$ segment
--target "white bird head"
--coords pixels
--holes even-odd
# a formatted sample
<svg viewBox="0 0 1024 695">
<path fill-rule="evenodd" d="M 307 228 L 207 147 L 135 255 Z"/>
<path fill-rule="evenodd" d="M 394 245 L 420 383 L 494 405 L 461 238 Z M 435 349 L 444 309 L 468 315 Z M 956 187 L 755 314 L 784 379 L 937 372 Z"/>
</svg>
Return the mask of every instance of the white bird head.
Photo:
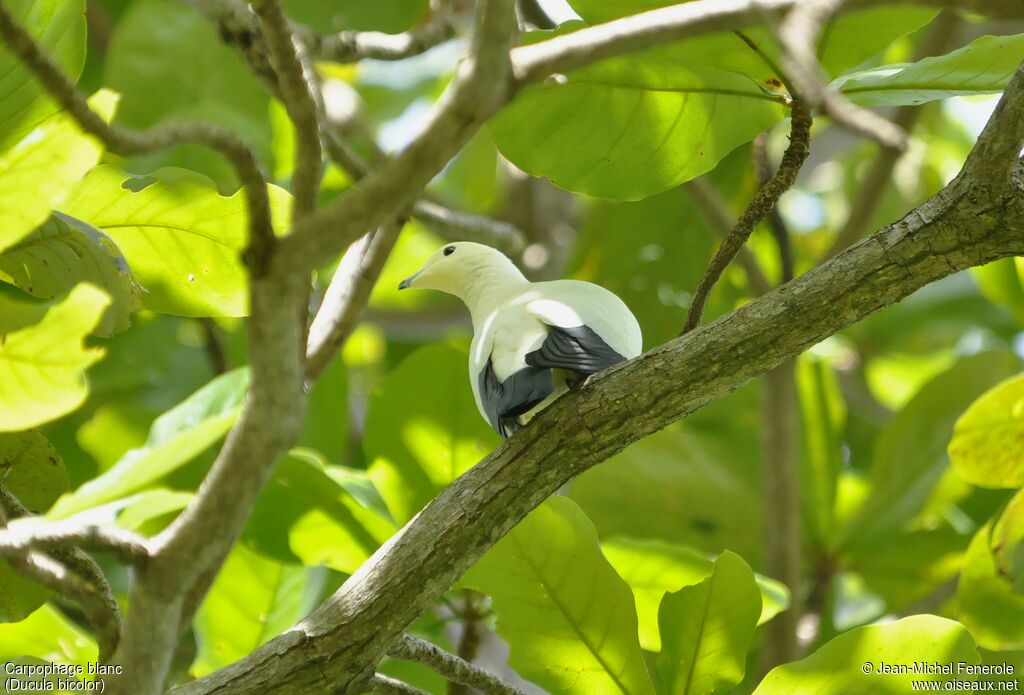
<svg viewBox="0 0 1024 695">
<path fill-rule="evenodd" d="M 447 244 L 429 257 L 419 271 L 399 283 L 399 289 L 413 288 L 438 290 L 454 295 L 465 301 L 483 284 L 498 284 L 504 281 L 521 282 L 525 279 L 509 258 L 495 249 L 479 243 L 463 241 Z"/>
</svg>

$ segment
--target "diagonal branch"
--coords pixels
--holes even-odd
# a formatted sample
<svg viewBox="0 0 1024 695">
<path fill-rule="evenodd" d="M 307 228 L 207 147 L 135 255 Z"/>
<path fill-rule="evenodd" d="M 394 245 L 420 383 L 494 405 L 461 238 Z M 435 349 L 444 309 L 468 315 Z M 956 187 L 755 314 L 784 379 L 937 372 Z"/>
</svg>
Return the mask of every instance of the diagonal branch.
<svg viewBox="0 0 1024 695">
<path fill-rule="evenodd" d="M 1019 68 L 960 177 L 906 216 L 820 266 L 709 324 L 591 378 L 585 385 L 555 402 L 519 433 L 446 488 L 354 574 L 327 602 L 300 624 L 238 662 L 172 691 L 177 695 L 229 692 L 240 695 L 264 693 L 268 682 L 281 692 L 319 692 L 358 693 L 391 643 L 483 553 L 561 485 L 636 441 L 703 407 L 827 337 L 936 280 L 963 269 L 1024 252 L 1024 192 L 1010 179 L 975 178 L 970 172 L 996 171 L 1015 164 L 1024 141 L 1024 70 Z"/>
<path fill-rule="evenodd" d="M 316 379 L 327 366 L 355 328 L 373 288 L 402 228 L 400 223 L 385 225 L 352 244 L 342 258 L 327 289 L 324 300 L 311 325 L 307 345 L 306 379 Z"/>
<path fill-rule="evenodd" d="M 422 639 L 406 635 L 399 639 L 389 651 L 389 655 L 395 658 L 422 663 L 444 676 L 450 681 L 473 688 L 487 695 L 524 695 L 521 690 L 505 683 L 495 676 L 455 655 L 446 652 L 432 643 Z"/>
<path fill-rule="evenodd" d="M 371 692 L 378 693 L 384 695 L 430 695 L 425 691 L 383 674 L 377 673 L 372 678 L 369 684 Z"/>
<path fill-rule="evenodd" d="M 746 242 L 755 227 L 772 209 L 781 195 L 792 186 L 809 152 L 810 129 L 812 121 L 809 109 L 801 101 L 797 100 L 792 103 L 790 143 L 783 157 L 778 170 L 759 190 L 722 244 L 720 245 L 699 282 L 689 309 L 683 333 L 693 330 L 699 323 L 709 294 L 723 272 Z"/>
<path fill-rule="evenodd" d="M 189 143 L 200 143 L 218 152 L 231 162 L 245 191 L 249 215 L 250 246 L 246 258 L 254 269 L 261 270 L 266 261 L 273 238 L 266 182 L 255 154 L 235 133 L 208 123 L 198 122 L 181 122 L 162 124 L 146 130 L 137 130 L 110 125 L 89 107 L 84 97 L 78 93 L 72 82 L 13 18 L 5 1 L 0 0 L 0 33 L 6 48 L 19 57 L 56 101 L 69 112 L 82 129 L 98 138 L 111 150 L 125 155 L 151 152 Z"/>
</svg>

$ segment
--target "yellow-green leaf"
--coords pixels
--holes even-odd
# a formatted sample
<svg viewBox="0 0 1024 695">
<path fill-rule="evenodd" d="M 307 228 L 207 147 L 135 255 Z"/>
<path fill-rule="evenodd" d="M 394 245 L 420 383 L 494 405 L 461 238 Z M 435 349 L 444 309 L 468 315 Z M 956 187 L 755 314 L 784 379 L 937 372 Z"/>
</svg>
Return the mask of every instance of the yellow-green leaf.
<svg viewBox="0 0 1024 695">
<path fill-rule="evenodd" d="M 1024 373 L 1001 382 L 986 392 L 971 405 L 956 422 L 948 451 L 956 473 L 966 481 L 978 486 L 999 488 L 1024 486 Z"/>
</svg>

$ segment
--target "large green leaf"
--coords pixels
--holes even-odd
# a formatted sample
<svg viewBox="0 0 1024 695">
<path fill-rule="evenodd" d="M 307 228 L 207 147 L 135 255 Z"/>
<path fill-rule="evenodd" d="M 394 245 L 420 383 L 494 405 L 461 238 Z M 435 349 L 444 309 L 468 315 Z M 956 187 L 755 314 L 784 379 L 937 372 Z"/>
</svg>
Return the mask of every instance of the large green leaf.
<svg viewBox="0 0 1024 695">
<path fill-rule="evenodd" d="M 774 668 L 756 689 L 753 695 L 896 695 L 911 692 L 911 682 L 944 684 L 956 680 L 968 680 L 969 676 L 953 674 L 909 672 L 915 663 L 952 665 L 954 670 L 959 662 L 972 665 L 981 662 L 974 642 L 967 630 L 957 622 L 930 615 L 916 615 L 888 624 L 853 629 L 835 638 L 806 658 Z M 908 673 L 895 673 L 882 669 L 902 666 L 908 669 Z"/>
<path fill-rule="evenodd" d="M 397 522 L 405 523 L 445 486 L 485 456 L 498 442 L 497 436 L 480 416 L 476 408 L 467 375 L 468 354 L 463 350 L 444 343 L 419 349 L 407 358 L 385 378 L 379 389 L 371 394 L 363 443 L 366 459 L 372 462 L 369 468 L 370 476 Z"/>
<path fill-rule="evenodd" d="M 85 41 L 86 29 L 84 0 L 7 0 L 5 6 L 18 24 L 24 27 L 61 69 L 74 79 L 80 74 L 85 58 Z M 57 112 L 59 108 L 49 97 L 29 69 L 23 66 L 20 60 L 0 45 L 0 153 L 4 151 L 44 120 Z"/>
<path fill-rule="evenodd" d="M 913 64 L 884 65 L 845 75 L 833 84 L 855 103 L 870 106 L 889 106 L 917 104 L 958 95 L 991 94 L 1002 91 L 1024 58 L 1024 34 L 1012 36 L 983 36 L 964 47 L 944 55 L 925 58 Z"/>
<path fill-rule="evenodd" d="M 116 123 L 143 128 L 168 120 L 198 120 L 215 123 L 233 130 L 255 148 L 264 162 L 270 162 L 271 132 L 267 117 L 269 96 L 235 50 L 219 38 L 215 26 L 190 7 L 170 0 L 143 0 L 130 3 L 128 10 L 115 26 L 107 48 L 103 82 L 125 95 Z M 130 170 L 151 171 L 162 166 L 181 166 L 210 176 L 227 189 L 236 178 L 230 164 L 220 155 L 197 145 L 185 145 L 174 149 L 135 158 Z"/>
<path fill-rule="evenodd" d="M 162 170 L 155 173 L 155 180 L 138 180 L 112 166 L 101 166 L 92 171 L 60 207 L 62 211 L 97 227 L 114 240 L 128 261 L 136 278 L 147 290 L 144 300 L 146 308 L 159 312 L 187 316 L 242 316 L 247 314 L 247 277 L 239 256 L 247 241 L 248 214 L 243 191 L 227 197 L 219 195 L 211 180 L 182 170 Z M 287 193 L 271 186 L 271 201 L 279 218 L 288 201 Z"/>
<path fill-rule="evenodd" d="M 711 575 L 714 564 L 707 554 L 688 547 L 656 541 L 617 537 L 602 542 L 602 549 L 609 562 L 619 575 L 631 588 L 636 603 L 640 642 L 644 649 L 656 652 L 662 650 L 658 622 L 658 609 L 663 597 L 668 593 L 699 583 Z M 789 593 L 785 585 L 763 575 L 755 575 L 761 598 L 761 609 L 757 624 L 763 624 L 789 606 Z"/>
<path fill-rule="evenodd" d="M 6 662 L 25 656 L 41 659 L 53 663 L 86 665 L 97 661 L 97 645 L 89 634 L 51 605 L 46 604 L 21 621 L 11 624 L 0 624 L 0 661 Z"/>
<path fill-rule="evenodd" d="M 140 310 L 142 305 L 142 289 L 134 279 L 124 258 L 114 243 L 100 231 L 77 219 L 55 212 L 42 226 L 0 254 L 0 280 L 14 284 L 33 296 L 53 300 L 80 282 L 89 282 L 102 288 L 111 296 L 111 303 L 95 331 L 99 335 L 108 336 L 131 327 L 130 315 Z"/>
<path fill-rule="evenodd" d="M 36 431 L 0 433 L 0 482 L 11 493 L 31 512 L 37 513 L 48 508 L 58 496 L 68 488 L 69 482 L 63 462 L 47 439 Z M 37 609 L 49 598 L 51 592 L 42 586 L 22 577 L 0 558 L 0 623 L 20 621 Z"/>
<path fill-rule="evenodd" d="M 284 562 L 301 562 L 306 566 L 324 565 L 351 575 L 396 529 L 388 518 L 384 504 L 365 472 L 337 466 L 328 466 L 311 450 L 294 449 L 279 462 L 272 477 L 258 500 L 242 537 L 255 549 L 273 559 Z"/>
<path fill-rule="evenodd" d="M 85 348 L 81 342 L 96 326 L 109 303 L 108 295 L 87 283 L 75 287 L 66 298 L 51 307 L 39 323 L 9 333 L 0 339 L 0 431 L 17 431 L 48 422 L 77 408 L 84 400 L 88 391 L 83 372 L 104 355 L 102 348 Z"/>
<path fill-rule="evenodd" d="M 949 465 L 946 450 L 956 419 L 972 401 L 998 381 L 1018 371 L 1020 363 L 1014 354 L 989 352 L 961 359 L 952 368 L 933 379 L 890 421 L 877 441 L 874 463 L 870 472 L 871 490 L 856 514 L 842 529 L 842 541 L 849 545 L 869 544 L 881 536 L 900 530 L 923 506 L 936 483 Z"/>
<path fill-rule="evenodd" d="M 729 431 L 721 440 L 707 432 L 698 433 L 688 423 L 655 434 L 636 443 L 612 459 L 578 477 L 570 485 L 570 494 L 591 518 L 603 538 L 618 535 L 655 539 L 692 546 L 714 554 L 727 547 L 750 557 L 757 557 L 761 547 L 759 538 L 760 520 L 756 481 L 737 465 L 749 451 L 749 442 L 738 446 Z"/>
<path fill-rule="evenodd" d="M 197 678 L 246 656 L 262 644 L 286 630 L 302 617 L 303 593 L 308 571 L 298 566 L 281 564 L 267 559 L 241 545 L 236 545 L 229 555 L 193 621 L 198 652 L 189 672 Z"/>
<path fill-rule="evenodd" d="M 499 150 L 522 170 L 537 176 L 546 176 L 562 188 L 604 198 L 634 200 L 658 193 L 712 169 L 729 152 L 781 120 L 786 114 L 777 97 L 746 76 L 724 71 L 629 60 L 611 60 L 568 73 L 563 81 L 527 89 L 489 125 Z"/>
<path fill-rule="evenodd" d="M 845 406 L 835 373 L 828 361 L 806 353 L 797 360 L 796 377 L 802 426 L 801 477 L 804 524 L 815 545 L 820 548 L 830 548 L 835 539 L 835 504 L 837 480 L 843 465 L 842 448 L 843 442 L 842 435 L 845 422 Z"/>
<path fill-rule="evenodd" d="M 1010 510 L 1010 518 L 1000 520 L 994 531 L 992 523 L 984 526 L 976 535 L 967 551 L 957 589 L 957 617 L 970 631 L 980 646 L 995 650 L 1024 650 L 1024 569 L 1020 565 L 1010 566 L 1009 562 L 1020 563 L 1024 550 L 1020 535 L 1024 533 L 1024 495 L 1019 493 Z M 997 533 L 1017 536 L 1012 544 L 1000 544 L 1005 539 L 994 537 Z"/>
<path fill-rule="evenodd" d="M 657 663 L 660 691 L 669 695 L 704 695 L 739 683 L 744 677 L 747 652 L 761 611 L 761 599 L 750 568 L 738 555 L 725 551 L 716 561 L 710 576 L 699 583 L 665 595 L 659 609 L 659 628 L 662 635 L 662 647 Z"/>
<path fill-rule="evenodd" d="M 1024 484 L 1024 374 L 1019 374 L 1000 383 L 979 397 L 957 421 L 949 445 L 949 455 L 956 473 L 967 482 L 984 487 L 1018 487 Z"/>
<path fill-rule="evenodd" d="M 45 221 L 54 207 L 64 200 L 74 185 L 96 164 L 102 151 L 102 145 L 90 136 L 83 134 L 69 114 L 63 113 L 49 119 L 20 141 L 16 146 L 0 155 L 0 252 L 16 243 Z M 112 113 L 116 104 L 116 96 L 110 92 L 99 92 L 89 103 L 107 119 Z"/>
<path fill-rule="evenodd" d="M 553 497 L 535 510 L 473 566 L 463 579 L 463 584 L 491 595 L 497 616 L 497 632 L 511 647 L 510 665 L 525 678 L 556 694 L 653 693 L 653 688 L 645 667 L 636 635 L 637 621 L 631 592 L 602 556 L 593 527 L 580 509 L 565 497 Z"/>
<path fill-rule="evenodd" d="M 127 452 L 114 466 L 57 501 L 48 514 L 50 518 L 62 518 L 83 510 L 122 498 L 144 489 L 156 481 L 187 463 L 223 437 L 233 424 L 241 409 L 249 382 L 248 368 L 241 368 L 218 377 L 154 421 L 144 446 Z"/>
</svg>

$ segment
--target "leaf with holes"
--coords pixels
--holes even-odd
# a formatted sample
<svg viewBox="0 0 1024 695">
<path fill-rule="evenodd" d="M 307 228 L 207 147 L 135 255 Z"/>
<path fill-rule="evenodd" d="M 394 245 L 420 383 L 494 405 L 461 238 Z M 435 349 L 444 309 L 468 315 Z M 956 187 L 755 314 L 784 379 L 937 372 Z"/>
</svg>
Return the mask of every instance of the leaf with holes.
<svg viewBox="0 0 1024 695">
<path fill-rule="evenodd" d="M 747 652 L 761 611 L 761 599 L 750 567 L 736 554 L 726 551 L 716 561 L 709 577 L 699 583 L 665 595 L 659 609 L 659 629 L 662 636 L 662 648 L 657 660 L 660 691 L 670 695 L 700 695 L 738 684 L 744 677 Z"/>
<path fill-rule="evenodd" d="M 511 647 L 510 665 L 525 678 L 556 694 L 626 693 L 636 695 L 654 692 L 637 639 L 637 619 L 631 591 L 602 556 L 593 525 L 570 499 L 554 496 L 535 510 L 498 543 L 467 573 L 462 583 L 491 596 L 497 617 L 497 632 Z"/>
<path fill-rule="evenodd" d="M 16 22 L 28 32 L 65 73 L 74 79 L 80 74 L 85 60 L 86 44 L 85 0 L 9 0 L 4 3 Z M 50 99 L 41 85 L 19 59 L 0 45 L 0 152 L 4 151 L 45 120 L 59 111 L 58 105 Z"/>
<path fill-rule="evenodd" d="M 112 238 L 127 260 L 136 278 L 146 288 L 145 307 L 154 311 L 185 316 L 245 316 L 248 312 L 247 277 L 239 257 L 247 242 L 248 215 L 244 192 L 240 191 L 229 197 L 221 196 L 211 181 L 200 175 L 180 169 L 161 169 L 150 179 L 137 179 L 112 166 L 101 166 L 91 171 L 59 209 L 96 227 Z M 281 189 L 270 187 L 271 200 L 278 222 L 282 219 L 291 198 Z"/>
<path fill-rule="evenodd" d="M 84 401 L 88 391 L 84 375 L 85 370 L 103 356 L 103 349 L 85 347 L 81 341 L 95 329 L 110 300 L 100 289 L 87 284 L 79 284 L 64 299 L 50 308 L 39 323 L 0 336 L 0 431 L 16 431 L 33 427 L 57 418 L 75 409 Z"/>
<path fill-rule="evenodd" d="M 111 304 L 95 331 L 97 335 L 108 336 L 131 327 L 130 315 L 142 308 L 142 289 L 134 279 L 126 261 L 110 238 L 84 222 L 60 213 L 54 213 L 42 226 L 0 255 L 0 281 L 8 282 L 39 298 L 54 299 L 65 293 L 78 282 L 88 282 L 101 287 L 111 296 Z"/>
</svg>

